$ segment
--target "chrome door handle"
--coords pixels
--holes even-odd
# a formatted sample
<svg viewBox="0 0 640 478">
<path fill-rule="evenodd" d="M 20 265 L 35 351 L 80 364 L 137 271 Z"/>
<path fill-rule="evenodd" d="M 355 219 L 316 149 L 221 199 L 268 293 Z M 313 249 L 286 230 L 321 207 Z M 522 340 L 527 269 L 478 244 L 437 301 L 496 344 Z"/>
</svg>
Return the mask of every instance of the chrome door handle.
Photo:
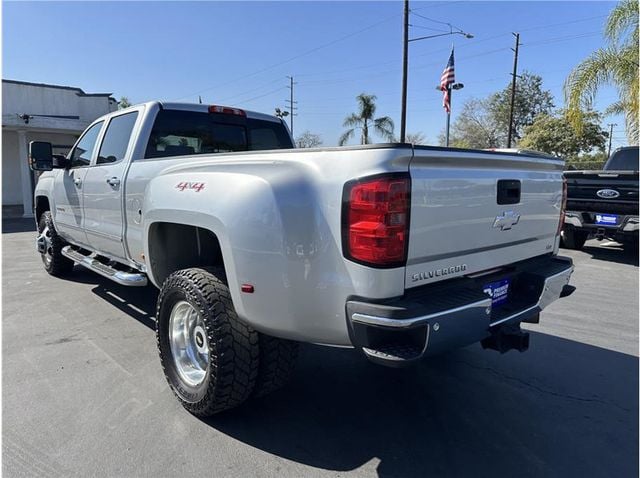
<svg viewBox="0 0 640 478">
<path fill-rule="evenodd" d="M 74 178 L 73 180 L 74 184 L 78 187 L 80 187 L 82 183 L 82 180 L 79 178 Z"/>
<path fill-rule="evenodd" d="M 113 187 L 116 187 L 120 185 L 120 179 L 116 178 L 117 177 L 113 177 L 108 179 L 107 178 L 106 182 Z"/>
</svg>

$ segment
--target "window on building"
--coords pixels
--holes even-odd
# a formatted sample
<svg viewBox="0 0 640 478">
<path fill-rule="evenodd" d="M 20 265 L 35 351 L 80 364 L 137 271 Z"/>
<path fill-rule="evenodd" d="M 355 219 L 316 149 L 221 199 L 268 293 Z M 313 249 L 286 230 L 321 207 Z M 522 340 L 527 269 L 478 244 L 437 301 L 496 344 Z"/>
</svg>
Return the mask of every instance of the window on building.
<svg viewBox="0 0 640 478">
<path fill-rule="evenodd" d="M 98 155 L 97 164 L 104 164 L 116 162 L 122 160 L 125 156 L 133 128 L 139 112 L 133 112 L 114 117 L 109 123 Z"/>
<path fill-rule="evenodd" d="M 71 167 L 75 167 L 86 166 L 90 164 L 91 159 L 94 149 L 95 149 L 98 136 L 103 124 L 103 120 L 90 127 L 84 134 L 79 142 L 74 149 L 71 156 Z"/>
</svg>

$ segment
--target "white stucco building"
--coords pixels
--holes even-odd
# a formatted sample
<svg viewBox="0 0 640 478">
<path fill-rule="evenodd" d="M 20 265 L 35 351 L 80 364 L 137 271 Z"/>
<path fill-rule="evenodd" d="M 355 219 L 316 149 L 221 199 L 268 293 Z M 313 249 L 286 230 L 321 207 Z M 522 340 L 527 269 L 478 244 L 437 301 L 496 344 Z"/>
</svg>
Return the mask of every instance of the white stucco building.
<svg viewBox="0 0 640 478">
<path fill-rule="evenodd" d="M 85 93 L 81 88 L 8 80 L 2 79 L 2 196 L 3 216 L 12 215 L 32 216 L 33 176 L 27 165 L 28 142 L 37 140 L 52 142 L 54 154 L 66 154 L 86 126 L 98 117 L 117 109 L 117 103 L 110 93 Z"/>
</svg>

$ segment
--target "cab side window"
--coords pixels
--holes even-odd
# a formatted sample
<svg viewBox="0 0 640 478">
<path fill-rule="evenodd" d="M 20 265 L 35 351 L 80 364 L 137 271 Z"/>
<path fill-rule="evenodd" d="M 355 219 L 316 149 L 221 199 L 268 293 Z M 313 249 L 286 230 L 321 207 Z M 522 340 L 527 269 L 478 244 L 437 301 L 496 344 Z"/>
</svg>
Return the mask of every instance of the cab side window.
<svg viewBox="0 0 640 478">
<path fill-rule="evenodd" d="M 82 137 L 74 149 L 71 155 L 71 166 L 72 168 L 84 166 L 89 166 L 96 144 L 99 133 L 103 124 L 103 120 L 89 128 Z"/>
<path fill-rule="evenodd" d="M 138 115 L 138 111 L 129 113 L 114 117 L 109 123 L 101 145 L 97 160 L 97 164 L 104 164 L 117 162 L 123 159 L 126 153 L 132 131 Z"/>
</svg>

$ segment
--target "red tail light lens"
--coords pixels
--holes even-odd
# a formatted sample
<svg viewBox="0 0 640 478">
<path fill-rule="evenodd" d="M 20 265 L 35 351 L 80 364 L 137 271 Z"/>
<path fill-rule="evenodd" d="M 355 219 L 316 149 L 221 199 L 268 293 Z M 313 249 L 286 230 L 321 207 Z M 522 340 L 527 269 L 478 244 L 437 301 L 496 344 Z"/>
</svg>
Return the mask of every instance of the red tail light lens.
<svg viewBox="0 0 640 478">
<path fill-rule="evenodd" d="M 381 176 L 350 182 L 345 187 L 343 206 L 343 249 L 345 257 L 356 262 L 375 267 L 396 267 L 406 265 L 410 203 L 410 181 L 408 176 L 403 174 Z"/>
<path fill-rule="evenodd" d="M 563 178 L 562 192 L 562 196 L 559 222 L 557 230 L 557 234 L 558 236 L 561 232 L 564 222 L 566 209 L 568 190 L 567 182 L 566 178 Z"/>
</svg>

